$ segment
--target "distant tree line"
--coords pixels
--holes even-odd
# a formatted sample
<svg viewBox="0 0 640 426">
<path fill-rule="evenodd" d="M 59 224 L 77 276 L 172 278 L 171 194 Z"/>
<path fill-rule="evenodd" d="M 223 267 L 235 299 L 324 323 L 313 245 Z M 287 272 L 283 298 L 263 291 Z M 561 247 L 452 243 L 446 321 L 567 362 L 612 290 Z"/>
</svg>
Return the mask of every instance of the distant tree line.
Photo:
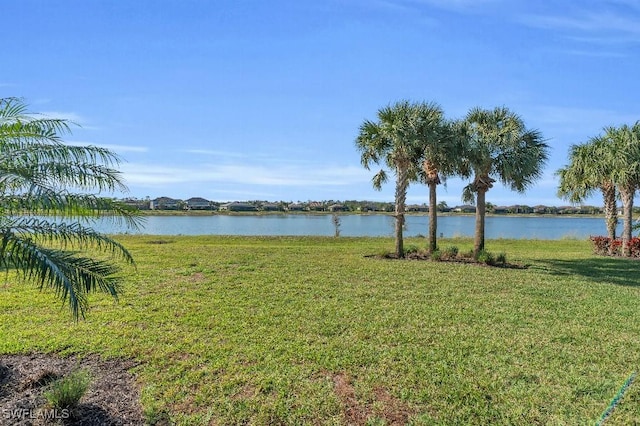
<svg viewBox="0 0 640 426">
<path fill-rule="evenodd" d="M 211 201 L 198 197 L 199 202 L 195 205 L 188 200 L 160 197 L 152 200 L 148 197 L 142 198 L 129 197 L 118 200 L 140 210 L 167 210 L 188 211 L 193 210 L 220 211 L 221 206 L 235 205 L 241 207 L 235 211 L 269 211 L 292 212 L 298 211 L 307 212 L 356 212 L 360 213 L 381 212 L 394 212 L 394 202 L 358 200 L 345 200 L 299 201 L 295 202 L 287 201 L 252 200 L 236 202 L 223 202 Z M 600 206 L 584 205 L 558 206 L 537 205 L 533 206 L 522 204 L 503 206 L 487 202 L 486 207 L 487 213 L 496 214 L 584 214 L 595 215 L 604 213 L 604 209 Z M 472 205 L 463 205 L 449 206 L 447 202 L 441 201 L 436 204 L 436 211 L 440 213 L 475 213 L 476 207 Z M 405 209 L 407 213 L 425 213 L 430 211 L 427 203 L 420 204 L 407 204 Z M 640 207 L 634 207 L 634 213 L 640 213 Z"/>
</svg>

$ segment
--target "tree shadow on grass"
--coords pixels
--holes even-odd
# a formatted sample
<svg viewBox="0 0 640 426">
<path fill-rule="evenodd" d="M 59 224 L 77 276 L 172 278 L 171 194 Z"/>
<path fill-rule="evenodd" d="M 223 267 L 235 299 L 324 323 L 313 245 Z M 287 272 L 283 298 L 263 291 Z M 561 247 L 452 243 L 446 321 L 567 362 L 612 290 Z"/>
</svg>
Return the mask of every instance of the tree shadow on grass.
<svg viewBox="0 0 640 426">
<path fill-rule="evenodd" d="M 617 285 L 636 287 L 640 287 L 640 262 L 636 259 L 627 259 L 611 257 L 596 257 L 587 259 L 563 260 L 547 259 L 540 261 L 549 266 L 549 272 L 556 275 L 574 275 L 582 277 L 595 282 L 611 283 Z"/>
</svg>

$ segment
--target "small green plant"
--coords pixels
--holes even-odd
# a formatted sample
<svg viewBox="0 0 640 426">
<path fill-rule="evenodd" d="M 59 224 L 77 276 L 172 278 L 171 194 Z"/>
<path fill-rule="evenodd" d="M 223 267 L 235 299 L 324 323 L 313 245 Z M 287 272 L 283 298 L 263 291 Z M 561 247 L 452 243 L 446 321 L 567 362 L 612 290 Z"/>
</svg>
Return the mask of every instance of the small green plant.
<svg viewBox="0 0 640 426">
<path fill-rule="evenodd" d="M 506 253 L 502 252 L 498 254 L 495 259 L 495 264 L 499 265 L 504 266 L 506 265 L 507 261 Z"/>
<path fill-rule="evenodd" d="M 459 250 L 457 246 L 449 246 L 444 249 L 444 255 L 446 259 L 452 260 L 458 257 Z"/>
<path fill-rule="evenodd" d="M 420 249 L 418 246 L 414 245 L 411 245 L 407 247 L 404 249 L 405 255 L 417 253 L 421 250 Z"/>
<path fill-rule="evenodd" d="M 389 258 L 394 257 L 395 253 L 387 249 L 382 249 L 378 251 L 377 256 L 377 257 L 384 258 Z"/>
<path fill-rule="evenodd" d="M 477 261 L 488 265 L 493 265 L 495 260 L 493 254 L 490 252 L 485 250 L 481 250 L 478 255 L 477 257 Z"/>
<path fill-rule="evenodd" d="M 443 258 L 443 254 L 440 250 L 436 249 L 435 251 L 431 252 L 430 256 L 431 260 L 436 261 L 441 261 Z"/>
<path fill-rule="evenodd" d="M 49 389 L 43 394 L 50 405 L 54 408 L 64 409 L 75 407 L 86 392 L 91 381 L 90 374 L 85 370 L 76 370 L 66 376 L 54 381 L 49 385 Z"/>
</svg>

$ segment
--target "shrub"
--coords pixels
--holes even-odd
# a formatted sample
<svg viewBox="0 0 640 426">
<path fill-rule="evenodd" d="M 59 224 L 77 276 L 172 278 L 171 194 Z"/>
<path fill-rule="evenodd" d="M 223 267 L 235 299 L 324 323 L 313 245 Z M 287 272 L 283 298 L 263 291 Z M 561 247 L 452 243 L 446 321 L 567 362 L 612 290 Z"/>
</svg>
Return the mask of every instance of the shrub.
<svg viewBox="0 0 640 426">
<path fill-rule="evenodd" d="M 505 266 L 507 262 L 506 253 L 502 252 L 497 255 L 495 260 L 495 264 L 503 266 Z"/>
<path fill-rule="evenodd" d="M 459 251 L 459 250 L 457 246 L 449 246 L 444 249 L 444 254 L 445 258 L 449 259 L 453 259 L 457 258 Z"/>
<path fill-rule="evenodd" d="M 443 258 L 443 253 L 439 250 L 437 249 L 432 252 L 431 252 L 430 256 L 431 260 L 436 261 L 441 261 Z"/>
<path fill-rule="evenodd" d="M 49 389 L 43 394 L 50 405 L 54 408 L 62 409 L 75 407 L 86 392 L 91 380 L 89 373 L 85 370 L 77 370 L 62 378 L 54 381 L 49 385 Z"/>
<path fill-rule="evenodd" d="M 407 246 L 404 250 L 405 255 L 409 254 L 418 253 L 420 249 L 419 247 L 414 245 Z"/>
<path fill-rule="evenodd" d="M 489 265 L 493 265 L 494 263 L 494 258 L 493 254 L 488 251 L 484 250 L 481 250 L 478 255 L 477 260 L 478 262 L 483 263 Z"/>
<path fill-rule="evenodd" d="M 619 237 L 613 240 L 611 238 L 602 236 L 592 236 L 590 239 L 593 245 L 595 254 L 600 255 L 622 256 L 622 241 Z M 636 258 L 640 258 L 640 237 L 633 237 L 629 242 L 630 256 Z"/>
</svg>

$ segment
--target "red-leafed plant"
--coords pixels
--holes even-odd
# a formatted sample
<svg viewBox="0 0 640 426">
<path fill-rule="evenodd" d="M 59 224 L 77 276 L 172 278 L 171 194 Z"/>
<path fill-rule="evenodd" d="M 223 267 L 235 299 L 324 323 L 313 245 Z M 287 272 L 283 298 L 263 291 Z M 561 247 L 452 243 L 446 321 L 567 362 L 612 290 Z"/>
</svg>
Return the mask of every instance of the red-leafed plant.
<svg viewBox="0 0 640 426">
<path fill-rule="evenodd" d="M 593 244 L 595 254 L 609 256 L 623 256 L 622 247 L 622 240 L 619 238 L 613 239 L 603 236 L 593 236 L 589 238 Z M 640 258 L 640 237 L 634 237 L 629 241 L 630 257 Z"/>
</svg>

